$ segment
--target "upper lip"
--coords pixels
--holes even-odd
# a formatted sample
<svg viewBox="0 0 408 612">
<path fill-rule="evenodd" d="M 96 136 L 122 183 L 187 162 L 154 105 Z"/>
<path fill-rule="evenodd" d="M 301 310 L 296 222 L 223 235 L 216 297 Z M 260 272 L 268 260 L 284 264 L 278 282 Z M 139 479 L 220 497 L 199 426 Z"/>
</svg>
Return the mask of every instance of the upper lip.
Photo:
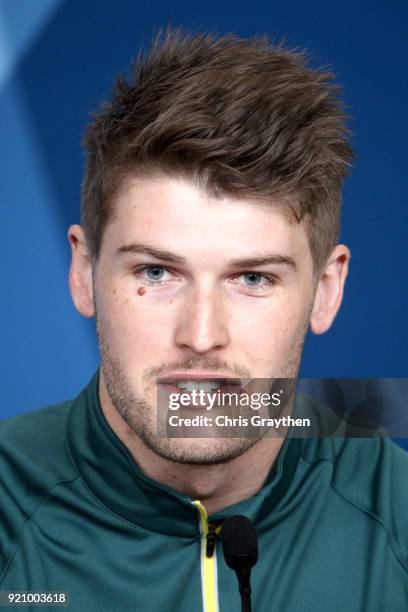
<svg viewBox="0 0 408 612">
<path fill-rule="evenodd" d="M 221 380 L 226 383 L 235 384 L 240 384 L 240 378 L 222 374 L 217 373 L 189 372 L 177 372 L 169 376 L 161 378 L 157 378 L 159 383 L 166 383 L 170 384 L 175 382 L 190 381 L 206 381 Z"/>
</svg>

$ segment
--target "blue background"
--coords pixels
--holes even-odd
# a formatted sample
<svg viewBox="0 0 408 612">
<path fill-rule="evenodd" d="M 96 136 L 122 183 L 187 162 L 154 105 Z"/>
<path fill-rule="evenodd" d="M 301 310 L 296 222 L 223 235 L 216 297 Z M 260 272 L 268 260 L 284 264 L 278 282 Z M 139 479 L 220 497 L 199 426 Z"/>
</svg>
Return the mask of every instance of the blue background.
<svg viewBox="0 0 408 612">
<path fill-rule="evenodd" d="M 405 2 L 330 3 L 316 0 L 288 2 L 233 1 L 196 3 L 190 1 L 141 3 L 133 1 L 0 0 L 0 130 L 2 231 L 1 236 L 2 395 L 0 418 L 71 398 L 87 383 L 98 364 L 94 322 L 81 318 L 72 305 L 67 282 L 70 252 L 66 234 L 69 224 L 79 221 L 79 201 L 83 162 L 79 141 L 88 116 L 103 96 L 108 96 L 115 73 L 127 71 L 140 46 L 147 46 L 154 31 L 169 23 L 201 31 L 234 32 L 242 36 L 269 33 L 291 45 L 310 49 L 314 65 L 331 64 L 345 90 L 345 99 L 352 116 L 353 142 L 357 155 L 355 169 L 345 185 L 342 240 L 351 247 L 352 261 L 343 306 L 331 330 L 323 336 L 307 338 L 301 374 L 306 377 L 407 377 L 407 248 L 408 226 L 406 174 L 407 108 L 408 91 L 406 81 L 408 6 Z"/>
</svg>

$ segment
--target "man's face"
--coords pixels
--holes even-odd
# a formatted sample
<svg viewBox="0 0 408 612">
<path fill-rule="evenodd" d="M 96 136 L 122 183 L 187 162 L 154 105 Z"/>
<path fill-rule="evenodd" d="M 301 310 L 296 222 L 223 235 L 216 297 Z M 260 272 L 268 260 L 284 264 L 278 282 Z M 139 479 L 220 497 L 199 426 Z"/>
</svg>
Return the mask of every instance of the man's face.
<svg viewBox="0 0 408 612">
<path fill-rule="evenodd" d="M 253 438 L 158 438 L 156 415 L 157 378 L 168 377 L 177 372 L 211 373 L 225 376 L 254 378 L 295 377 L 298 372 L 303 344 L 314 296 L 313 267 L 309 244 L 303 225 L 290 223 L 278 206 L 227 197 L 217 200 L 190 184 L 174 177 L 130 180 L 115 202 L 115 215 L 105 230 L 101 252 L 94 274 L 94 293 L 101 358 L 102 381 L 117 411 L 134 432 L 158 455 L 181 463 L 215 463 L 229 460 L 241 454 L 258 441 Z M 261 258 L 270 259 L 269 263 L 244 262 Z"/>
</svg>

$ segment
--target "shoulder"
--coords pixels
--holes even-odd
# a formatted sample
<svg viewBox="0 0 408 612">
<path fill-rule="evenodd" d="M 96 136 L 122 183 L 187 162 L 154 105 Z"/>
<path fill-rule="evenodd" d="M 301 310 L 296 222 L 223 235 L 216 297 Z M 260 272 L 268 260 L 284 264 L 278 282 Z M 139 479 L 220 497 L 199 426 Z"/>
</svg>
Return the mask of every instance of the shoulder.
<svg viewBox="0 0 408 612">
<path fill-rule="evenodd" d="M 15 486 L 20 479 L 45 486 L 49 486 L 53 482 L 74 476 L 74 466 L 70 458 L 65 439 L 66 422 L 72 402 L 64 402 L 26 413 L 0 422 L 0 481 L 3 487 L 9 482 Z"/>
<path fill-rule="evenodd" d="M 339 438 L 326 441 L 331 448 L 330 454 L 333 467 L 331 486 L 337 495 L 341 496 L 345 502 L 351 504 L 365 514 L 369 520 L 376 522 L 378 528 L 383 529 L 387 532 L 389 542 L 396 555 L 408 565 L 408 453 L 388 438 Z"/>
<path fill-rule="evenodd" d="M 302 445 L 302 460 L 310 466 L 325 464 L 328 469 L 328 482 L 332 493 L 364 516 L 376 528 L 386 533 L 388 542 L 395 556 L 408 568 L 408 453 L 398 446 L 390 438 L 312 438 L 304 439 Z"/>
<path fill-rule="evenodd" d="M 408 514 L 405 510 L 408 506 L 408 453 L 386 436 L 368 437 L 368 429 L 345 428 L 343 420 L 331 410 L 306 396 L 302 396 L 302 401 L 297 405 L 300 414 L 310 416 L 316 429 L 316 435 L 309 438 L 303 445 L 303 458 L 308 464 L 323 461 L 331 465 L 331 485 L 334 490 L 352 503 L 389 523 L 396 519 L 396 527 L 402 526 L 405 530 L 405 536 L 408 551 Z"/>
<path fill-rule="evenodd" d="M 60 470 L 70 465 L 65 442 L 65 434 L 66 422 L 72 402 L 65 402 L 22 414 L 6 420 L 0 421 L 0 445 L 3 468 L 9 461 L 13 462 L 14 468 L 25 466 L 38 473 L 43 470 L 58 477 L 62 475 Z"/>
<path fill-rule="evenodd" d="M 346 493 L 362 505 L 374 511 L 376 510 L 382 514 L 385 510 L 384 505 L 389 503 L 391 499 L 396 510 L 402 513 L 408 502 L 408 453 L 388 438 L 348 438 L 344 439 L 332 439 L 333 460 L 334 464 L 333 483 L 339 491 Z M 387 500 L 383 497 L 387 492 Z"/>
<path fill-rule="evenodd" d="M 25 521 L 38 507 L 57 484 L 73 480 L 77 475 L 74 465 L 70 458 L 65 439 L 66 421 L 72 402 L 65 402 L 17 416 L 0 422 L 0 571 L 9 554 L 10 549 L 18 531 Z"/>
</svg>

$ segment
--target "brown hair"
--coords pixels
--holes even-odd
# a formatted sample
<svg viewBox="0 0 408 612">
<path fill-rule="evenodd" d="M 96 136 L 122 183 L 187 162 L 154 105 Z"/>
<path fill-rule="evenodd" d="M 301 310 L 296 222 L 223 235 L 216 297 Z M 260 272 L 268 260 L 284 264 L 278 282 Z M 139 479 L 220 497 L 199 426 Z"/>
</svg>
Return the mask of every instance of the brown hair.
<svg viewBox="0 0 408 612">
<path fill-rule="evenodd" d="M 243 39 L 234 36 L 192 35 L 177 29 L 167 29 L 157 35 L 147 56 L 141 52 L 133 65 L 132 76 L 128 81 L 121 76 L 116 79 L 111 101 L 104 103 L 87 128 L 84 139 L 87 161 L 82 193 L 82 224 L 93 261 L 99 256 L 104 230 L 113 213 L 114 198 L 127 176 L 161 173 L 183 177 L 198 184 L 217 197 L 222 195 L 276 201 L 283 206 L 289 217 L 299 222 L 304 218 L 316 271 L 325 263 L 339 236 L 342 185 L 352 158 L 345 112 L 339 97 L 341 90 L 330 72 L 312 69 L 305 51 L 286 49 L 283 43 L 272 44 L 267 37 Z"/>
</svg>

